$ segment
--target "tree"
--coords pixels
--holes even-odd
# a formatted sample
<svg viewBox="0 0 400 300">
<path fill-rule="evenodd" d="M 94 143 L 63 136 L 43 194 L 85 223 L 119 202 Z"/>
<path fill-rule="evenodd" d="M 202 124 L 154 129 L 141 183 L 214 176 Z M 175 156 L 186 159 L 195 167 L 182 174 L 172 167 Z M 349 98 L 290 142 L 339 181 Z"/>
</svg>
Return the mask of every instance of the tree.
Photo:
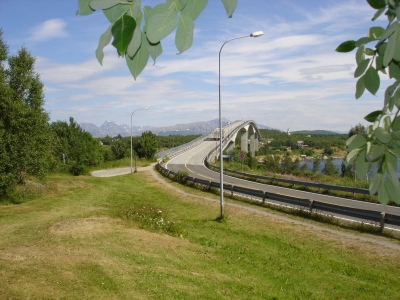
<svg viewBox="0 0 400 300">
<path fill-rule="evenodd" d="M 35 59 L 26 48 L 22 47 L 15 56 L 8 56 L 8 47 L 4 42 L 2 38 L 2 30 L 0 30 L 0 150 L 0 195 L 4 195 L 18 183 L 22 183 L 27 175 L 44 176 L 48 170 L 50 162 L 52 133 L 48 124 L 49 116 L 43 107 L 44 103 L 43 85 L 38 74 L 34 71 Z M 8 62 L 8 70 L 3 66 L 3 62 Z"/>
<path fill-rule="evenodd" d="M 368 31 L 368 35 L 357 40 L 345 41 L 337 47 L 336 52 L 349 52 L 357 48 L 356 55 L 357 67 L 354 74 L 357 79 L 355 98 L 360 98 L 366 89 L 374 96 L 380 87 L 380 77 L 378 72 L 387 73 L 394 82 L 386 88 L 382 109 L 369 113 L 364 119 L 373 124 L 368 127 L 367 138 L 360 134 L 356 134 L 349 138 L 346 143 L 347 147 L 346 166 L 356 162 L 356 175 L 359 180 L 364 179 L 370 166 L 375 166 L 379 169 L 372 178 L 370 182 L 369 190 L 371 194 L 378 193 L 378 200 L 383 204 L 387 204 L 390 197 L 395 203 L 400 203 L 400 184 L 396 173 L 397 165 L 397 159 L 400 155 L 400 116 L 398 116 L 400 109 L 400 46 L 400 0 L 367 0 L 368 4 L 376 11 L 371 21 L 377 20 L 384 12 L 388 19 L 388 24 L 387 28 L 377 27 L 371 27 Z M 368 47 L 373 42 L 372 48 Z M 372 143 L 377 146 L 372 147 Z"/>
<path fill-rule="evenodd" d="M 366 139 L 367 137 L 367 128 L 363 125 L 359 123 L 353 127 L 349 130 L 348 136 L 349 138 L 353 136 L 354 135 L 358 134 L 364 136 Z"/>
<path fill-rule="evenodd" d="M 264 164 L 267 171 L 274 172 L 278 172 L 279 170 L 279 156 L 270 155 L 266 155 L 264 160 Z"/>
<path fill-rule="evenodd" d="M 119 137 L 113 141 L 111 145 L 111 149 L 116 159 L 121 159 L 128 156 L 127 154 L 128 154 L 130 149 L 130 145 L 128 140 L 121 138 L 123 137 L 119 135 Z"/>
<path fill-rule="evenodd" d="M 93 138 L 90 133 L 84 131 L 75 121 L 71 116 L 69 122 L 57 121 L 50 125 L 57 137 L 56 152 L 60 158 L 63 154 L 66 158 L 66 165 L 69 172 L 74 175 L 81 175 L 87 173 L 89 167 L 95 166 L 104 160 L 104 151 L 99 141 Z"/>
<path fill-rule="evenodd" d="M 333 162 L 333 160 L 330 156 L 325 162 L 324 169 L 323 167 L 322 173 L 327 175 L 334 176 L 338 175 L 338 170 L 335 166 Z"/>
<path fill-rule="evenodd" d="M 319 170 L 321 163 L 321 158 L 317 157 L 315 158 L 314 158 L 313 162 L 313 166 L 312 171 L 313 173 L 317 173 Z"/>
<path fill-rule="evenodd" d="M 140 158 L 142 158 L 153 159 L 158 147 L 157 136 L 150 131 L 147 131 L 143 132 L 140 139 L 135 145 L 135 151 L 139 157 Z"/>
<path fill-rule="evenodd" d="M 191 47 L 193 40 L 194 22 L 206 6 L 209 0 L 166 0 L 166 3 L 162 3 L 154 6 L 153 8 L 149 6 L 143 6 L 141 0 L 78 0 L 78 8 L 77 15 L 88 15 L 92 13 L 96 10 L 102 10 L 110 24 L 106 31 L 101 35 L 96 52 L 96 57 L 101 65 L 104 57 L 103 48 L 108 45 L 113 37 L 112 45 L 116 48 L 118 56 L 125 57 L 127 65 L 131 73 L 135 80 L 146 66 L 151 55 L 155 63 L 157 58 L 162 52 L 161 40 L 165 38 L 177 28 L 175 36 L 175 44 L 180 55 L 182 53 Z M 237 0 L 221 0 L 226 10 L 228 17 L 231 17 L 237 5 Z"/>
</svg>

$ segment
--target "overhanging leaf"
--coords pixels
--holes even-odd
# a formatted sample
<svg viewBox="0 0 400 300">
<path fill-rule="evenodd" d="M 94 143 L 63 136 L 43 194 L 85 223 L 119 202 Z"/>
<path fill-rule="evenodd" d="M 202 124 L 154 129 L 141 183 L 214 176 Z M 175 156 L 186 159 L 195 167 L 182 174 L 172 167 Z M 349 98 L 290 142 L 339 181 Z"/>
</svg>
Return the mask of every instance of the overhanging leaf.
<svg viewBox="0 0 400 300">
<path fill-rule="evenodd" d="M 143 41 L 143 45 L 148 49 L 149 53 L 153 60 L 155 65 L 155 63 L 157 58 L 162 52 L 162 47 L 161 42 L 160 42 L 156 44 L 151 44 L 146 37 Z M 143 38 L 145 37 L 144 35 Z"/>
<path fill-rule="evenodd" d="M 142 41 L 142 33 L 140 29 L 140 26 L 136 26 L 133 36 L 127 48 L 127 55 L 129 55 L 131 59 L 132 59 L 137 52 L 141 45 Z"/>
<path fill-rule="evenodd" d="M 386 2 L 383 0 L 367 0 L 367 1 L 372 8 L 377 9 L 381 9 L 386 7 Z"/>
<path fill-rule="evenodd" d="M 379 110 L 372 112 L 363 118 L 367 121 L 370 122 L 375 122 L 379 117 L 379 116 L 383 114 L 383 111 L 382 110 Z"/>
<path fill-rule="evenodd" d="M 360 148 L 366 144 L 366 140 L 365 137 L 359 134 L 356 134 L 352 136 L 346 141 L 347 151 L 349 152 L 353 150 L 353 149 Z"/>
<path fill-rule="evenodd" d="M 136 21 L 132 17 L 128 15 L 124 15 L 123 17 L 117 20 L 114 24 L 111 29 L 112 34 L 114 38 L 112 44 L 117 50 L 120 56 L 124 56 L 128 46 L 133 36 L 134 31 L 136 27 Z"/>
<path fill-rule="evenodd" d="M 377 193 L 381 184 L 382 184 L 383 178 L 383 174 L 377 172 L 372 178 L 370 183 L 369 190 L 371 195 L 373 195 Z"/>
<path fill-rule="evenodd" d="M 366 155 L 365 157 L 366 151 L 364 150 L 362 151 L 361 151 L 357 159 L 356 164 L 356 175 L 359 180 L 361 180 L 365 179 L 369 167 L 369 163 L 366 160 Z"/>
<path fill-rule="evenodd" d="M 381 159 L 385 151 L 385 147 L 383 145 L 379 145 L 377 146 L 376 146 L 373 152 L 373 154 L 370 160 L 372 162 L 376 162 Z"/>
<path fill-rule="evenodd" d="M 222 1 L 226 11 L 228 17 L 231 18 L 237 6 L 238 1 L 236 0 L 220 0 Z"/>
<path fill-rule="evenodd" d="M 382 34 L 384 33 L 385 29 L 381 27 L 371 27 L 368 32 L 368 37 L 372 39 L 376 39 L 375 40 L 379 39 Z"/>
<path fill-rule="evenodd" d="M 386 188 L 386 185 L 385 180 L 381 180 L 383 181 L 380 185 L 378 189 L 378 200 L 381 204 L 385 205 L 387 204 L 389 200 L 389 196 L 388 192 Z"/>
<path fill-rule="evenodd" d="M 96 57 L 101 65 L 104 57 L 104 53 L 103 51 L 104 47 L 108 45 L 110 43 L 112 36 L 111 29 L 112 25 L 110 25 L 106 31 L 100 36 L 100 40 L 99 41 L 98 46 L 95 52 L 96 56 Z"/>
<path fill-rule="evenodd" d="M 367 69 L 369 64 L 371 60 L 371 59 L 367 58 L 369 59 L 364 59 L 364 60 L 360 62 L 356 69 L 354 74 L 354 78 L 358 78 L 359 76 L 363 75 L 366 70 Z"/>
<path fill-rule="evenodd" d="M 386 189 L 387 190 L 390 197 L 395 203 L 399 203 L 400 201 L 400 187 L 398 178 L 387 177 L 385 181 L 385 185 Z"/>
<path fill-rule="evenodd" d="M 365 60 L 364 46 L 360 46 L 356 52 L 356 60 L 358 66 L 363 60 Z"/>
<path fill-rule="evenodd" d="M 103 12 L 105 16 L 106 16 L 110 23 L 113 23 L 122 16 L 129 10 L 130 5 L 126 5 L 120 4 L 118 5 L 116 5 L 108 9 L 104 9 Z"/>
<path fill-rule="evenodd" d="M 183 14 L 181 14 L 179 20 L 178 27 L 176 33 L 175 40 L 175 44 L 179 52 L 179 54 L 182 53 L 191 47 L 193 40 L 194 23 L 190 17 Z"/>
<path fill-rule="evenodd" d="M 345 159 L 345 166 L 347 167 L 352 164 L 352 162 L 356 159 L 359 152 L 360 152 L 360 148 L 359 150 L 358 148 L 353 150 L 348 153 Z"/>
<path fill-rule="evenodd" d="M 385 52 L 384 57 L 384 62 L 383 60 L 384 66 L 388 66 L 395 54 L 396 50 L 398 34 L 400 31 L 399 27 L 392 35 L 390 35 L 388 39 L 389 39 Z"/>
<path fill-rule="evenodd" d="M 372 19 L 372 21 L 374 21 L 382 15 L 382 14 L 385 10 L 385 8 L 382 8 L 378 10 L 374 15 Z"/>
<path fill-rule="evenodd" d="M 356 41 L 352 40 L 350 40 L 342 43 L 337 47 L 335 51 L 338 52 L 349 52 L 353 50 L 356 46 Z"/>
<path fill-rule="evenodd" d="M 400 131 L 400 116 L 397 116 L 394 120 L 392 124 L 392 130 L 396 131 Z"/>
<path fill-rule="evenodd" d="M 359 78 L 356 84 L 356 92 L 355 96 L 357 100 L 358 99 L 361 97 L 365 90 L 364 79 L 362 76 L 361 78 Z"/>
<path fill-rule="evenodd" d="M 364 37 L 360 38 L 360 39 L 356 41 L 355 46 L 358 47 L 364 46 L 366 44 L 372 41 L 374 39 L 372 39 L 368 37 Z"/>
<path fill-rule="evenodd" d="M 78 9 L 76 13 L 78 15 L 83 15 L 81 16 L 88 15 L 94 12 L 94 10 L 89 6 L 89 2 L 92 0 L 78 0 Z"/>
<path fill-rule="evenodd" d="M 208 1 L 209 0 L 188 0 L 186 5 L 183 9 L 181 13 L 191 18 L 193 21 L 197 19 L 197 18 L 207 5 Z"/>
<path fill-rule="evenodd" d="M 157 5 L 150 11 L 150 15 L 147 24 L 147 32 L 146 30 L 147 37 L 151 43 L 156 44 L 172 32 L 176 28 L 177 24 L 176 11 L 174 8 L 170 8 L 166 3 Z"/>
<path fill-rule="evenodd" d="M 394 33 L 400 26 L 400 24 L 398 22 L 394 22 L 389 26 L 381 36 L 379 40 L 380 40 L 380 42 L 384 41 L 386 39 Z"/>
<path fill-rule="evenodd" d="M 389 143 L 392 139 L 391 134 L 383 128 L 382 127 L 378 127 L 375 131 L 375 135 L 379 141 L 380 141 L 385 144 Z"/>
<path fill-rule="evenodd" d="M 371 94 L 375 95 L 379 88 L 380 84 L 380 78 L 376 70 L 373 66 L 370 66 L 363 76 L 364 78 L 364 84 L 366 88 Z"/>
<path fill-rule="evenodd" d="M 89 3 L 90 7 L 95 10 L 102 9 L 107 9 L 119 4 L 128 4 L 130 3 L 126 0 L 91 0 Z"/>
<path fill-rule="evenodd" d="M 127 55 L 126 57 L 126 61 L 129 69 L 131 73 L 135 80 L 138 76 L 143 70 L 146 66 L 149 58 L 150 56 L 148 51 L 146 47 L 140 47 L 140 48 L 135 55 L 133 59 L 132 59 Z M 142 39 L 146 38 L 142 35 Z"/>
</svg>

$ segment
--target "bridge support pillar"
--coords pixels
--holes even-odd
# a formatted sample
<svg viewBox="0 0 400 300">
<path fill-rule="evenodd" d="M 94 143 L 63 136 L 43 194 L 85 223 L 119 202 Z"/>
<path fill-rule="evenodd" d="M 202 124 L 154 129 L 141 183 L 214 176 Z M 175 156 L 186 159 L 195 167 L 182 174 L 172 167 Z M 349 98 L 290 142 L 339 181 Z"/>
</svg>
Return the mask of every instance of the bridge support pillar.
<svg viewBox="0 0 400 300">
<path fill-rule="evenodd" d="M 235 144 L 234 141 L 230 141 L 228 145 L 225 149 L 227 152 L 234 150 L 234 149 Z"/>
<path fill-rule="evenodd" d="M 243 151 L 247 153 L 248 151 L 248 131 L 244 129 L 244 130 L 241 131 L 241 151 Z"/>
<path fill-rule="evenodd" d="M 257 137 L 256 139 L 256 134 L 253 127 L 251 127 L 249 128 L 250 134 L 250 151 L 253 156 L 255 155 L 256 145 L 256 141 L 258 141 Z"/>
</svg>

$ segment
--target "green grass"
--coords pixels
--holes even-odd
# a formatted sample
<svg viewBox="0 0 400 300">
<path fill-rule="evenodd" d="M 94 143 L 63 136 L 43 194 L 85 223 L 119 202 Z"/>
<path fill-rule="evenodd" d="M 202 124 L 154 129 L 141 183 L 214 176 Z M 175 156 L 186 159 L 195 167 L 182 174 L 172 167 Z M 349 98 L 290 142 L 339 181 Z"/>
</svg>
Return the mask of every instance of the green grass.
<svg viewBox="0 0 400 300">
<path fill-rule="evenodd" d="M 400 291 L 399 280 L 400 250 L 341 235 L 286 221 L 226 205 L 227 216 L 222 223 L 216 221 L 219 211 L 219 202 L 205 201 L 201 196 L 218 200 L 218 196 L 203 193 L 197 190 L 188 196 L 175 191 L 176 184 L 163 186 L 146 171 L 119 177 L 97 178 L 86 176 L 73 177 L 65 175 L 53 176 L 46 183 L 46 188 L 33 200 L 22 204 L 0 206 L 0 290 L 2 299 L 226 299 L 399 299 Z M 161 219 L 174 224 L 173 231 L 155 224 Z M 143 222 L 148 217 L 156 220 Z"/>
</svg>

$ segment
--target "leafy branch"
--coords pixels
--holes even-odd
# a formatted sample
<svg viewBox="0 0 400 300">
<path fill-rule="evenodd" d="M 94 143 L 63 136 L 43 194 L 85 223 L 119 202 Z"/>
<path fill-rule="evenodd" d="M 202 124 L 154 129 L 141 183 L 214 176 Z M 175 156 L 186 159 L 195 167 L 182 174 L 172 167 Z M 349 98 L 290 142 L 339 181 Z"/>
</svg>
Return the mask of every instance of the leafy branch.
<svg viewBox="0 0 400 300">
<path fill-rule="evenodd" d="M 104 54 L 103 49 L 113 40 L 112 44 L 116 49 L 119 56 L 125 57 L 127 65 L 131 73 L 135 80 L 146 66 L 150 57 L 156 62 L 157 57 L 162 53 L 161 41 L 176 29 L 175 42 L 179 55 L 189 49 L 193 42 L 194 22 L 208 4 L 208 0 L 168 0 L 153 7 L 147 6 L 143 6 L 141 0 L 78 0 L 78 6 L 77 15 L 88 15 L 97 10 L 102 10 L 104 14 L 111 24 L 101 36 L 95 54 L 100 64 L 103 63 Z M 229 17 L 231 17 L 237 5 L 237 0 L 221 0 Z"/>
<path fill-rule="evenodd" d="M 378 194 L 378 200 L 383 204 L 387 204 L 389 199 L 400 204 L 400 184 L 396 173 L 397 165 L 397 159 L 400 155 L 400 118 L 399 114 L 400 106 L 400 0 L 366 0 L 370 6 L 376 10 L 372 20 L 373 22 L 385 12 L 389 23 L 386 29 L 381 27 L 371 27 L 368 31 L 368 35 L 355 41 L 351 40 L 344 42 L 337 47 L 336 52 L 349 52 L 357 48 L 356 55 L 357 68 L 354 73 L 354 78 L 359 78 L 356 84 L 356 99 L 360 98 L 367 89 L 374 96 L 380 88 L 380 76 L 378 72 L 388 75 L 395 82 L 386 88 L 382 109 L 369 113 L 364 119 L 372 124 L 368 128 L 368 133 L 367 137 L 357 134 L 349 138 L 346 143 L 348 154 L 345 161 L 347 166 L 355 162 L 357 179 L 364 179 L 370 166 L 379 168 L 371 180 L 369 189 L 371 194 Z M 365 46 L 377 41 L 373 49 Z M 398 109 L 394 114 L 394 108 Z"/>
</svg>

